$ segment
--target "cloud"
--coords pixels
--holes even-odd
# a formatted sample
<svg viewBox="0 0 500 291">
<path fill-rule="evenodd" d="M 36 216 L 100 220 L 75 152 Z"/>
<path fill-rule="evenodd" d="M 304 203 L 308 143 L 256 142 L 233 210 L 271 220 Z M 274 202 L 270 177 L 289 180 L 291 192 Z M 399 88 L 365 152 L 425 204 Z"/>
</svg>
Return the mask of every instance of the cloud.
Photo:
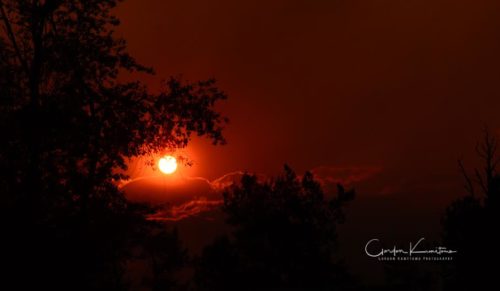
<svg viewBox="0 0 500 291">
<path fill-rule="evenodd" d="M 412 194 L 422 195 L 422 193 L 428 194 L 432 193 L 433 199 L 437 199 L 437 197 L 447 193 L 463 193 L 463 184 L 459 175 L 445 175 L 433 173 L 426 174 L 416 177 L 408 177 L 397 179 L 397 181 L 391 183 L 387 182 L 385 187 L 380 192 L 380 194 L 387 195 L 404 195 L 408 193 L 414 193 Z"/>
<path fill-rule="evenodd" d="M 236 172 L 231 172 L 224 175 L 214 180 L 210 183 L 213 188 L 216 189 L 221 190 L 227 187 L 239 182 L 244 174 L 244 172 L 240 171 L 234 171 Z"/>
<path fill-rule="evenodd" d="M 226 174 L 218 178 L 211 181 L 201 177 L 194 177 L 178 179 L 173 179 L 163 176 L 159 176 L 143 177 L 129 181 L 124 182 L 121 188 L 125 193 L 128 199 L 138 202 L 145 202 L 162 207 L 157 212 L 149 216 L 148 219 L 161 221 L 179 221 L 191 217 L 196 217 L 212 211 L 218 209 L 223 202 L 222 197 L 222 192 L 225 188 L 238 183 L 246 172 L 240 171 L 235 171 Z M 326 193 L 335 193 L 336 184 L 340 183 L 348 187 L 366 181 L 383 170 L 379 167 L 349 167 L 321 166 L 311 170 L 318 182 L 320 182 Z M 270 177 L 260 174 L 255 174 L 261 182 L 266 181 Z"/>
<path fill-rule="evenodd" d="M 218 208 L 222 203 L 222 195 L 218 188 L 221 184 L 223 179 L 216 183 L 216 188 L 211 181 L 201 177 L 173 177 L 160 175 L 156 176 L 141 177 L 125 183 L 121 188 L 129 200 L 136 202 L 148 203 L 160 208 L 155 213 L 147 217 L 149 220 L 166 221 L 179 221 L 188 218 L 202 215 Z M 223 183 L 229 185 L 229 174 L 227 176 L 228 181 Z"/>
<path fill-rule="evenodd" d="M 349 187 L 359 182 L 365 181 L 371 178 L 382 171 L 382 167 L 370 166 L 358 166 L 348 167 L 326 166 L 321 166 L 313 169 L 311 171 L 316 179 L 323 185 L 334 184 L 334 185 L 339 183 Z"/>
<path fill-rule="evenodd" d="M 236 172 L 231 172 L 224 175 L 210 182 L 210 184 L 214 190 L 222 190 L 232 185 L 237 184 L 240 182 L 242 177 L 245 173 L 246 172 L 238 171 L 234 171 Z M 258 180 L 262 182 L 268 179 L 265 175 L 261 174 L 249 173 L 255 175 L 256 175 Z"/>
<path fill-rule="evenodd" d="M 212 211 L 218 209 L 223 202 L 222 197 L 222 191 L 229 186 L 239 183 L 245 172 L 241 171 L 236 171 L 225 174 L 218 178 L 211 181 L 201 177 L 191 178 L 185 178 L 182 183 L 177 183 L 177 187 L 169 185 L 167 190 L 158 189 L 155 191 L 164 191 L 170 197 L 170 201 L 165 201 L 163 208 L 152 215 L 148 216 L 148 219 L 159 221 L 178 221 L 192 217 L 196 217 Z M 184 189 L 179 196 L 190 198 L 180 203 L 176 198 L 175 193 L 179 192 L 179 188 Z M 259 180 L 264 181 L 266 177 L 260 174 L 256 174 Z M 154 180 L 146 183 L 154 185 Z M 158 183 L 152 187 L 158 187 Z M 143 183 L 145 179 L 141 179 Z M 161 186 L 165 189 L 165 185 Z M 204 219 L 210 219 L 206 217 Z M 164 195 L 159 195 L 164 197 Z"/>
<path fill-rule="evenodd" d="M 200 178 L 174 178 L 163 176 L 152 176 L 150 177 L 143 177 L 128 183 L 122 189 L 125 193 L 126 197 L 131 200 L 137 202 L 144 202 L 159 205 L 163 204 L 178 205 L 194 200 L 200 197 L 205 197 L 210 200 L 219 199 L 221 197 L 213 189 L 208 180 Z"/>
<path fill-rule="evenodd" d="M 148 216 L 147 219 L 151 220 L 160 221 L 179 221 L 190 217 L 195 216 L 217 209 L 224 202 L 221 200 L 208 200 L 204 197 L 203 197 L 175 206 L 170 206 L 158 211 L 154 214 Z"/>
</svg>

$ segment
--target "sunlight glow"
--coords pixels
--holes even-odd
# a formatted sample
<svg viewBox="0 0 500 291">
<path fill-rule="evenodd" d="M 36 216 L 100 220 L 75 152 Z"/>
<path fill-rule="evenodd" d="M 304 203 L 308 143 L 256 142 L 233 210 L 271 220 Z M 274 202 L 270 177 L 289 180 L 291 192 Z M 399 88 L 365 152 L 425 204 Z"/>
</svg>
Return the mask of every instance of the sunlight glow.
<svg viewBox="0 0 500 291">
<path fill-rule="evenodd" d="M 158 163 L 158 166 L 161 172 L 165 174 L 171 174 L 175 172 L 177 168 L 177 160 L 172 156 L 168 155 L 161 158 Z"/>
</svg>

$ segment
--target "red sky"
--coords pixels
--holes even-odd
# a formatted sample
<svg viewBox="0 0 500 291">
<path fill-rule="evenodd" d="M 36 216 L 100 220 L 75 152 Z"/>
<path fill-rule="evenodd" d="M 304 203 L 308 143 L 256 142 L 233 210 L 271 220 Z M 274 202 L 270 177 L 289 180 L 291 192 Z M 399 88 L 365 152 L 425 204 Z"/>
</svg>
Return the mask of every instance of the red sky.
<svg viewBox="0 0 500 291">
<path fill-rule="evenodd" d="M 498 124 L 497 109 L 500 104 L 498 80 L 500 76 L 500 36 L 497 32 L 500 22 L 498 1 L 433 0 L 383 1 L 307 1 L 303 0 L 271 1 L 192 1 L 128 0 L 119 7 L 118 14 L 122 21 L 121 32 L 129 42 L 129 49 L 141 62 L 155 67 L 159 77 L 182 74 L 185 79 L 195 80 L 214 76 L 231 97 L 222 108 L 232 121 L 226 132 L 229 144 L 222 148 L 201 147 L 203 152 L 198 157 L 202 175 L 214 178 L 226 172 L 241 169 L 271 173 L 276 172 L 285 161 L 301 171 L 323 165 L 374 165 L 411 175 L 427 172 L 453 174 L 456 170 L 456 157 L 470 154 L 484 122 L 495 128 Z"/>
<path fill-rule="evenodd" d="M 122 22 L 119 33 L 128 40 L 130 52 L 141 62 L 155 67 L 159 78 L 181 74 L 187 81 L 215 77 L 230 98 L 221 108 L 232 120 L 226 132 L 228 145 L 216 148 L 198 140 L 189 147 L 194 154 L 196 174 L 211 179 L 236 170 L 246 170 L 264 173 L 277 173 L 286 161 L 300 172 L 322 166 L 337 168 L 356 167 L 382 168 L 380 179 L 387 191 L 410 191 L 431 188 L 436 192 L 449 182 L 460 188 L 456 160 L 461 155 L 472 162 L 475 142 L 480 136 L 483 123 L 495 129 L 499 126 L 498 110 L 500 103 L 500 65 L 499 2 L 494 0 L 396 0 L 364 1 L 328 0 L 233 1 L 229 0 L 199 1 L 128 0 L 116 10 Z M 158 80 L 147 80 L 156 87 Z"/>
<path fill-rule="evenodd" d="M 212 180 L 234 171 L 245 170 L 266 174 L 276 174 L 286 161 L 299 172 L 312 168 L 325 181 L 331 178 L 349 180 L 356 188 L 358 197 L 348 211 L 348 221 L 340 238 L 348 244 L 347 258 L 358 256 L 367 238 L 396 236 L 405 241 L 421 237 L 436 237 L 440 230 L 439 219 L 448 203 L 463 192 L 456 160 L 463 155 L 467 166 L 474 165 L 474 147 L 485 123 L 497 133 L 500 126 L 499 108 L 500 102 L 500 2 L 496 0 L 277 0 L 231 0 L 201 1 L 127 0 L 116 12 L 123 22 L 119 32 L 128 40 L 129 50 L 141 62 L 155 67 L 158 77 L 146 81 L 157 88 L 158 80 L 173 75 L 182 75 L 187 81 L 215 77 L 230 99 L 220 108 L 232 120 L 226 131 L 228 146 L 212 147 L 206 142 L 196 141 L 187 149 L 196 163 L 189 173 Z M 191 211 L 197 207 L 192 201 L 180 206 L 179 211 Z M 189 186 L 178 195 L 193 198 Z M 197 180 L 194 189 L 204 183 Z"/>
</svg>

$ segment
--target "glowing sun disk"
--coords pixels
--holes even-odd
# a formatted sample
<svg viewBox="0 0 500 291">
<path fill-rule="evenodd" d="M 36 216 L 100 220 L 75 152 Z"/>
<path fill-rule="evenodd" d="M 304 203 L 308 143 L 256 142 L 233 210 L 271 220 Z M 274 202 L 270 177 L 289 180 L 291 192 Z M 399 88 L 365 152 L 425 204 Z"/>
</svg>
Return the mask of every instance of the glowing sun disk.
<svg viewBox="0 0 500 291">
<path fill-rule="evenodd" d="M 161 172 L 165 174 L 171 174 L 175 172 L 177 168 L 177 162 L 175 158 L 172 156 L 168 155 L 161 158 L 158 163 L 158 166 Z"/>
</svg>

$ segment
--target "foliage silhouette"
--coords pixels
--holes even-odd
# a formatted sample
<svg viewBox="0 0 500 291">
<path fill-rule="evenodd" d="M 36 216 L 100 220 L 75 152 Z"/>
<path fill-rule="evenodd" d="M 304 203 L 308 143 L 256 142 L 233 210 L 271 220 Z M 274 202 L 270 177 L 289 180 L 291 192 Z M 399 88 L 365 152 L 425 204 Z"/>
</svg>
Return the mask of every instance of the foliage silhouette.
<svg viewBox="0 0 500 291">
<path fill-rule="evenodd" d="M 233 186 L 224 193 L 224 211 L 227 215 L 227 221 L 234 229 L 230 236 L 222 237 L 206 248 L 197 263 L 196 282 L 200 290 L 317 290 L 348 289 L 353 286 L 353 282 L 337 257 L 335 251 L 337 247 L 337 224 L 344 221 L 342 207 L 355 196 L 353 191 L 346 191 L 339 184 L 337 196 L 330 199 L 326 198 L 319 184 L 308 171 L 300 180 L 289 167 L 285 166 L 284 174 L 269 182 L 259 182 L 256 176 L 246 174 L 242 177 L 240 185 Z"/>
<path fill-rule="evenodd" d="M 177 244 L 177 235 L 145 220 L 142 214 L 149 211 L 127 201 L 117 187 L 117 182 L 125 178 L 126 158 L 157 153 L 163 150 L 186 146 L 193 134 L 209 138 L 216 144 L 225 143 L 222 131 L 227 119 L 214 110 L 214 105 L 220 100 L 226 99 L 226 95 L 216 87 L 214 80 L 186 83 L 174 78 L 165 81 L 161 93 L 152 94 L 140 81 L 122 82 L 120 74 L 153 74 L 153 70 L 136 62 L 127 52 L 125 40 L 115 36 L 114 29 L 120 22 L 111 12 L 120 0 L 0 0 L 0 22 L 3 29 L 0 35 L 0 129 L 3 137 L 0 146 L 0 161 L 1 225 L 4 230 L 7 255 L 2 263 L 9 271 L 6 277 L 21 289 L 27 289 L 31 284 L 52 290 L 120 290 L 126 288 L 124 277 L 126 260 L 134 255 L 129 251 L 138 245 L 163 260 L 170 256 L 176 258 L 171 265 L 162 265 L 157 268 L 156 285 L 165 278 L 164 272 L 170 271 L 183 260 L 183 251 Z M 170 241 L 171 250 L 159 250 L 154 245 L 157 240 Z"/>
<path fill-rule="evenodd" d="M 408 261 L 388 261 L 384 263 L 384 276 L 383 287 L 379 286 L 381 290 L 396 290 L 423 291 L 442 290 L 441 265 L 437 264 L 429 264 L 428 262 Z M 427 248 L 431 248 L 431 243 Z"/>
<path fill-rule="evenodd" d="M 490 290 L 491 286 L 495 286 L 496 276 L 493 266 L 496 258 L 496 241 L 499 217 L 499 211 L 498 198 L 500 194 L 500 177 L 497 171 L 497 167 L 499 160 L 497 154 L 497 139 L 485 128 L 483 141 L 476 146 L 476 151 L 483 164 L 482 169 L 474 169 L 474 177 L 469 176 L 463 164 L 460 160 L 459 165 L 464 177 L 467 194 L 465 197 L 455 200 L 447 209 L 443 219 L 443 238 L 447 246 L 458 251 L 452 264 L 445 269 L 445 290 Z"/>
</svg>

